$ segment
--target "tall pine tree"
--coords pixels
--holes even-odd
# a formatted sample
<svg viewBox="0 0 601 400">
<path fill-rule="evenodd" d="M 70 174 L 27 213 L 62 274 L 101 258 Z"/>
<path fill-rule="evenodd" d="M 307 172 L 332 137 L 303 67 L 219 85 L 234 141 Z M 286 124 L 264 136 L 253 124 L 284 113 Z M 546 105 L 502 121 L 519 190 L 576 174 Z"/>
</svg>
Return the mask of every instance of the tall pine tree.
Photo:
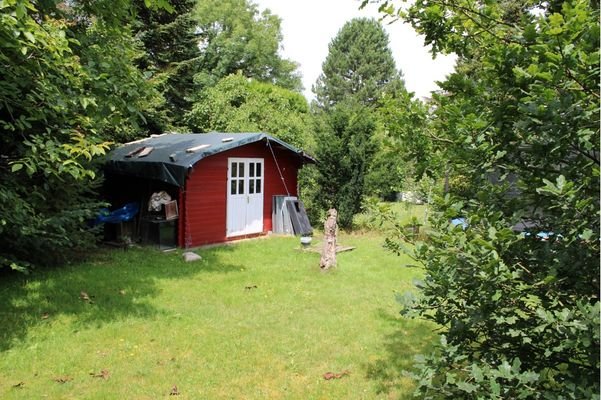
<svg viewBox="0 0 601 400">
<path fill-rule="evenodd" d="M 390 49 L 388 36 L 379 23 L 375 19 L 357 18 L 346 23 L 329 45 L 329 53 L 322 67 L 322 72 L 313 88 L 319 108 L 329 108 L 349 96 L 353 96 L 363 104 L 371 106 L 375 104 L 384 90 L 404 90 L 404 85 L 401 79 L 401 75 L 396 69 L 394 60 Z"/>
<path fill-rule="evenodd" d="M 323 71 L 313 88 L 316 98 L 316 106 L 318 123 L 316 128 L 318 145 L 316 155 L 320 162 L 317 166 L 316 189 L 307 191 L 315 195 L 311 202 L 321 209 L 332 207 L 338 208 L 340 225 L 344 228 L 351 228 L 353 215 L 360 211 L 363 197 L 368 194 L 365 187 L 373 187 L 369 180 L 374 181 L 373 166 L 374 155 L 383 150 L 381 141 L 384 131 L 378 136 L 377 109 L 384 93 L 407 94 L 400 73 L 396 68 L 389 46 L 388 37 L 380 24 L 374 19 L 358 18 L 346 23 L 329 45 L 329 53 L 322 67 Z M 377 179 L 384 181 L 394 179 L 398 176 L 391 170 L 377 173 Z"/>
<path fill-rule="evenodd" d="M 138 61 L 138 65 L 158 87 L 164 97 L 165 103 L 156 112 L 147 114 L 148 130 L 152 132 L 162 131 L 171 127 L 183 126 L 182 121 L 184 114 L 191 109 L 191 100 L 194 90 L 193 76 L 198 70 L 200 51 L 198 45 L 199 40 L 196 30 L 197 24 L 193 17 L 193 11 L 196 4 L 196 0 L 170 0 L 172 9 L 168 10 L 163 9 L 146 7 L 144 0 L 133 0 L 137 16 L 136 35 L 144 46 L 145 54 Z"/>
</svg>

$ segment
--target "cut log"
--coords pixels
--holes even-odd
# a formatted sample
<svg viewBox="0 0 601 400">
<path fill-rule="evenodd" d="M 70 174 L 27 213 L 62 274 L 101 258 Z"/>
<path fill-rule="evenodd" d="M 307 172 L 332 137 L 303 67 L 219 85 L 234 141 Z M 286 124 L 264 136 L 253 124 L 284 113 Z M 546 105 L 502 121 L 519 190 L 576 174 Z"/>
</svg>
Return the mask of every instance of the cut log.
<svg viewBox="0 0 601 400">
<path fill-rule="evenodd" d="M 327 218 L 324 224 L 324 243 L 321 255 L 320 264 L 321 271 L 326 271 L 336 266 L 336 252 L 337 244 L 336 246 L 337 236 L 337 211 L 333 208 L 329 210 L 328 209 Z"/>
</svg>

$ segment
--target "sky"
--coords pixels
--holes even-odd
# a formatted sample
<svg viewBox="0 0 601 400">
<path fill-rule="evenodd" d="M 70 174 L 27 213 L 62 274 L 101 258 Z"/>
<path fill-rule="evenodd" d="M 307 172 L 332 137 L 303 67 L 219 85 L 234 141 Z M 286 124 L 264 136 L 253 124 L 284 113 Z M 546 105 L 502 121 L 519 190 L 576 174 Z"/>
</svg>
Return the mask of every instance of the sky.
<svg viewBox="0 0 601 400">
<path fill-rule="evenodd" d="M 283 47 L 282 56 L 299 63 L 304 89 L 303 94 L 310 100 L 314 98 L 311 88 L 321 72 L 321 67 L 328 53 L 328 45 L 345 23 L 355 17 L 380 17 L 377 11 L 377 5 L 371 4 L 359 11 L 360 0 L 252 0 L 261 11 L 268 8 L 282 19 Z M 397 68 L 402 71 L 407 89 L 412 92 L 419 98 L 429 97 L 430 92 L 439 88 L 434 81 L 441 81 L 454 69 L 455 56 L 438 56 L 434 61 L 428 49 L 424 45 L 423 38 L 416 33 L 410 25 L 398 21 L 392 24 L 383 24 L 389 36 L 391 50 L 395 59 Z"/>
</svg>

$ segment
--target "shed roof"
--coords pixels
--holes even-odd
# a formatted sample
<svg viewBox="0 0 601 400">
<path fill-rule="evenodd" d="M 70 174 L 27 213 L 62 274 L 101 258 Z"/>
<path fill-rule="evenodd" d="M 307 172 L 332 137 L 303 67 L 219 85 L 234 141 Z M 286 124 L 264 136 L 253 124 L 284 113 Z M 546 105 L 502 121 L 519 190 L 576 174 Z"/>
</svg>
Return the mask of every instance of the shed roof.
<svg viewBox="0 0 601 400">
<path fill-rule="evenodd" d="M 194 133 L 182 134 L 176 133 L 153 136 L 125 144 L 113 150 L 107 155 L 104 167 L 105 171 L 115 173 L 159 180 L 177 186 L 183 186 L 188 172 L 197 162 L 209 156 L 255 142 L 263 141 L 277 148 L 282 148 L 292 153 L 303 163 L 315 163 L 314 159 L 303 151 L 265 133 L 228 133 L 213 132 L 209 133 Z M 149 153 L 145 154 L 150 149 Z"/>
</svg>

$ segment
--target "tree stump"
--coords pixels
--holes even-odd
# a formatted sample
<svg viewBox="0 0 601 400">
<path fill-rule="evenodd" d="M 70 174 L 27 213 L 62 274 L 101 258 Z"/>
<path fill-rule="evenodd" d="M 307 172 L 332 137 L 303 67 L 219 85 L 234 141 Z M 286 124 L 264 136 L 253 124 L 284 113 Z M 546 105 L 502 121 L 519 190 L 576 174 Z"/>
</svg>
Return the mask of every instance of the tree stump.
<svg viewBox="0 0 601 400">
<path fill-rule="evenodd" d="M 328 209 L 327 218 L 324 224 L 324 244 L 320 261 L 320 267 L 322 271 L 326 271 L 336 266 L 337 229 L 337 211 L 333 208 L 329 210 Z"/>
</svg>

